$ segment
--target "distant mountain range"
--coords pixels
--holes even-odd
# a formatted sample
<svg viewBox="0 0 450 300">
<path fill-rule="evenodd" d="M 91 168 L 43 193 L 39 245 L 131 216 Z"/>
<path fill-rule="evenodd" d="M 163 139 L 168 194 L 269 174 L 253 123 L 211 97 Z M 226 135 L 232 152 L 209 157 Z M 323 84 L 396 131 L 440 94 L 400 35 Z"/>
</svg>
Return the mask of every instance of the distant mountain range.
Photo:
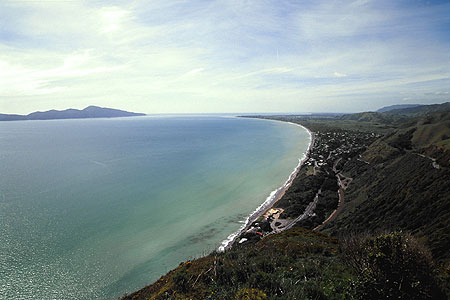
<svg viewBox="0 0 450 300">
<path fill-rule="evenodd" d="M 31 113 L 27 115 L 5 114 L 0 114 L 0 121 L 7 121 L 30 120 L 41 120 L 64 119 L 94 118 L 111 118 L 124 117 L 139 116 L 143 116 L 146 114 L 140 113 L 129 112 L 125 111 L 116 109 L 106 108 L 95 106 L 89 106 L 82 110 L 75 109 L 57 110 L 52 110 L 41 112 L 40 111 Z"/>
</svg>

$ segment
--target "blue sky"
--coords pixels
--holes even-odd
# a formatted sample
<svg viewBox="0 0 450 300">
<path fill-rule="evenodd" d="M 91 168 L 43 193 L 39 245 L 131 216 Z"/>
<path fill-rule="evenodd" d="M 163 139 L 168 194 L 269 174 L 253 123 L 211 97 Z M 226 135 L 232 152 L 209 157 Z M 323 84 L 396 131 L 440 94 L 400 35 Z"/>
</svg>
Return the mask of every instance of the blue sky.
<svg viewBox="0 0 450 300">
<path fill-rule="evenodd" d="M 442 103 L 450 100 L 450 1 L 386 1 L 382 0 L 328 1 L 275 1 L 257 0 L 199 1 L 165 0 L 141 1 L 1 0 L 0 5 L 0 113 L 27 113 L 38 110 L 76 108 L 97 105 L 150 113 L 271 112 L 352 112 L 376 109 L 385 105 L 407 103 Z"/>
</svg>

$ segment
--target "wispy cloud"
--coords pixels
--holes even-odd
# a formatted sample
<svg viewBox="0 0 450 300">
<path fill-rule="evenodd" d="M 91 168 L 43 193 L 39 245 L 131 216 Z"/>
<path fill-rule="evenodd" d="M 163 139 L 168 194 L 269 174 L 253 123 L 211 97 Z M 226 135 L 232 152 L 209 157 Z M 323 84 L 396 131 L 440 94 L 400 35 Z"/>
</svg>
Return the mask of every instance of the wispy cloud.
<svg viewBox="0 0 450 300">
<path fill-rule="evenodd" d="M 192 70 L 191 70 L 185 73 L 184 76 L 190 76 L 204 71 L 204 68 L 197 68 Z"/>
<path fill-rule="evenodd" d="M 343 73 L 335 72 L 333 73 L 334 77 L 339 77 L 337 78 L 342 77 L 347 77 L 347 75 Z"/>
<path fill-rule="evenodd" d="M 45 2 L 9 1 L 0 3 L 0 112 L 22 113 L 51 108 L 81 107 L 91 104 L 117 107 L 146 112 L 281 111 L 348 111 L 370 109 L 407 98 L 416 103 L 448 100 L 445 87 L 450 85 L 450 38 L 448 27 L 450 20 L 450 4 L 434 2 L 428 4 L 369 0 L 347 1 L 226 1 L 116 1 L 110 3 L 78 1 Z"/>
</svg>

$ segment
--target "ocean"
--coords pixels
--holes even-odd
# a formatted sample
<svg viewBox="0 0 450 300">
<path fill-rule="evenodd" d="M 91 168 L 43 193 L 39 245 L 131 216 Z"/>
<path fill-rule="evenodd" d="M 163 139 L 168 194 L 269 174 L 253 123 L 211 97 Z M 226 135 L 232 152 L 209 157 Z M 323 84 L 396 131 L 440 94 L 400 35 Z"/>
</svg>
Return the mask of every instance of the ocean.
<svg viewBox="0 0 450 300">
<path fill-rule="evenodd" d="M 0 122 L 0 299 L 113 299 L 143 287 L 184 261 L 204 255 L 219 248 L 275 190 L 284 184 L 307 150 L 310 137 L 305 129 L 291 124 L 266 120 L 213 116 L 152 116 L 130 118 Z"/>
</svg>

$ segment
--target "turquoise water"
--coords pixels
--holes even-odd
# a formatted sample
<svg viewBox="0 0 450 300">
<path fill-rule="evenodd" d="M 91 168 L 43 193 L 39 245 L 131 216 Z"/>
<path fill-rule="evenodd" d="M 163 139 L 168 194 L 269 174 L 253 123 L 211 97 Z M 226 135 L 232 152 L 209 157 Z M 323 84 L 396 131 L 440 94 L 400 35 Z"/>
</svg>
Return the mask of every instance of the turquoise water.
<svg viewBox="0 0 450 300">
<path fill-rule="evenodd" d="M 285 123 L 252 119 L 217 117 L 181 117 L 177 116 L 82 120 L 0 122 L 0 299 L 112 299 L 145 286 L 183 261 L 203 255 L 217 248 L 225 238 L 240 228 L 247 216 L 287 179 L 308 147 L 309 136 L 305 129 Z"/>
</svg>

